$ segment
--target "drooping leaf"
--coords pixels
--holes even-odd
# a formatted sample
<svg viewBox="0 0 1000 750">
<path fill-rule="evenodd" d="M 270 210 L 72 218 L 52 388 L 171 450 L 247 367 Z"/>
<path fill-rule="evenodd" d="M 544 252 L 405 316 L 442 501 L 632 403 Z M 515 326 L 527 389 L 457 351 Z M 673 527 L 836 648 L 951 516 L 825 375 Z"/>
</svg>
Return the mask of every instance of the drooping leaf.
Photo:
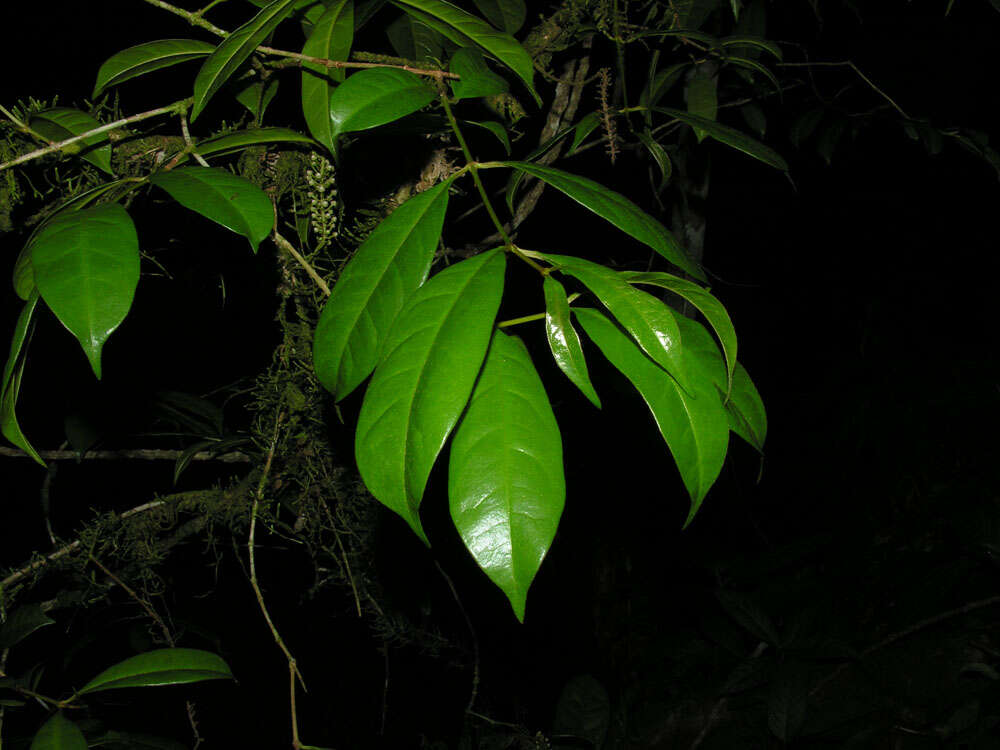
<svg viewBox="0 0 1000 750">
<path fill-rule="evenodd" d="M 103 671 L 88 682 L 77 693 L 82 695 L 115 688 L 182 684 L 215 679 L 229 679 L 233 677 L 231 670 L 224 660 L 214 653 L 198 649 L 182 648 L 163 648 L 139 654 L 124 660 Z"/>
<path fill-rule="evenodd" d="M 515 34 L 523 25 L 527 16 L 527 9 L 524 0 L 474 0 L 475 6 L 485 18 L 497 28 L 510 34 Z"/>
<path fill-rule="evenodd" d="M 311 134 L 331 152 L 335 149 L 330 112 L 330 97 L 334 87 L 333 82 L 344 82 L 345 74 L 343 68 L 332 68 L 312 63 L 305 63 L 302 67 L 301 93 L 303 114 Z M 302 54 L 313 57 L 341 61 L 348 59 L 353 41 L 354 27 L 354 0 L 335 0 L 319 18 L 303 48 Z"/>
<path fill-rule="evenodd" d="M 686 70 L 690 67 L 691 63 L 677 63 L 655 73 L 640 94 L 640 106 L 647 107 L 655 107 L 682 77 Z"/>
<path fill-rule="evenodd" d="M 37 113 L 29 119 L 29 126 L 44 137 L 58 142 L 83 134 L 100 127 L 101 123 L 86 112 L 66 107 L 55 107 Z M 114 174 L 111 165 L 111 150 L 108 133 L 100 133 L 63 148 L 64 153 L 80 154 L 82 158 L 108 174 Z"/>
<path fill-rule="evenodd" d="M 467 403 L 487 350 L 503 288 L 505 257 L 499 248 L 456 263 L 435 276 L 414 293 L 400 312 L 385 342 L 383 358 L 375 371 L 359 414 L 356 438 L 356 459 L 363 481 L 378 500 L 404 518 L 423 541 L 428 543 L 419 518 L 419 506 L 431 468 Z"/>
<path fill-rule="evenodd" d="M 411 295 L 426 280 L 440 236 L 447 207 L 450 180 L 411 198 L 396 209 L 372 231 L 344 268 L 322 312 L 315 331 L 313 346 L 315 371 L 320 381 L 339 401 L 355 389 L 375 369 L 382 345 L 397 314 Z"/>
<path fill-rule="evenodd" d="M 522 79 L 537 102 L 542 103 L 533 85 L 533 62 L 527 51 L 508 33 L 497 31 L 484 21 L 445 0 L 393 0 L 393 4 L 442 33 L 460 46 L 476 45 L 503 63 Z"/>
<path fill-rule="evenodd" d="M 587 114 L 573 127 L 573 138 L 567 154 L 572 155 L 583 142 L 600 124 L 600 114 L 596 111 Z"/>
<path fill-rule="evenodd" d="M 26 348 L 33 328 L 33 317 L 39 297 L 38 290 L 33 288 L 19 316 L 12 339 L 8 358 L 4 368 L 2 383 L 0 383 L 0 431 L 10 442 L 23 450 L 38 463 L 45 467 L 44 461 L 22 433 L 16 417 L 16 408 L 25 361 Z"/>
<path fill-rule="evenodd" d="M 703 314 L 718 336 L 726 356 L 727 376 L 726 392 L 731 391 L 733 372 L 737 359 L 737 340 L 734 326 L 728 312 L 718 299 L 701 287 L 685 279 L 663 272 L 623 272 L 623 276 L 629 283 L 653 285 L 671 291 L 686 300 Z"/>
<path fill-rule="evenodd" d="M 103 63 L 98 72 L 92 96 L 96 98 L 106 89 L 150 72 L 191 60 L 207 57 L 216 48 L 212 45 L 202 41 L 187 39 L 165 39 L 142 44 L 120 51 Z"/>
<path fill-rule="evenodd" d="M 197 75 L 194 85 L 194 101 L 190 117 L 192 122 L 197 118 L 211 98 L 232 75 L 267 38 L 281 22 L 291 14 L 299 0 L 276 0 L 266 6 L 252 19 L 237 29 L 221 42 L 203 64 Z"/>
<path fill-rule="evenodd" d="M 564 505 L 565 487 L 561 435 L 545 391 L 523 342 L 496 329 L 482 369 L 465 412 L 455 432 L 450 452 L 448 489 L 451 517 L 466 547 L 490 579 L 505 593 L 519 621 L 523 621 L 527 591 L 553 540 Z"/>
<path fill-rule="evenodd" d="M 87 750 L 88 744 L 86 739 L 82 732 L 76 724 L 64 716 L 60 711 L 50 717 L 39 729 L 32 740 L 29 750 Z"/>
<path fill-rule="evenodd" d="M 688 80 L 685 95 L 688 112 L 698 118 L 714 122 L 716 119 L 718 106 L 717 93 L 717 80 L 714 75 L 696 74 Z M 693 126 L 698 142 L 702 141 L 707 134 L 705 130 L 697 126 Z"/>
<path fill-rule="evenodd" d="M 404 70 L 392 68 L 374 68 L 362 70 L 350 76 L 331 93 L 330 100 L 331 133 L 334 140 L 339 134 L 369 129 L 394 121 L 419 110 L 435 98 L 435 91 L 417 76 Z"/>
<path fill-rule="evenodd" d="M 465 120 L 464 122 L 489 131 L 498 139 L 503 146 L 508 157 L 511 152 L 511 146 L 509 137 L 505 128 L 501 123 L 494 121 L 477 121 Z"/>
<path fill-rule="evenodd" d="M 699 117 L 683 111 L 670 108 L 656 108 L 656 110 L 673 117 L 694 127 L 700 128 L 713 138 L 769 165 L 783 171 L 788 171 L 788 166 L 783 157 L 774 150 L 739 131 L 728 126 Z"/>
<path fill-rule="evenodd" d="M 278 76 L 272 76 L 265 80 L 254 79 L 236 91 L 235 98 L 241 104 L 253 115 L 255 123 L 260 123 L 268 106 L 278 91 L 279 80 Z"/>
<path fill-rule="evenodd" d="M 8 616 L 6 620 L 0 627 L 0 650 L 9 648 L 20 642 L 36 630 L 55 623 L 42 609 L 38 603 L 29 603 L 17 607 Z"/>
<path fill-rule="evenodd" d="M 198 153 L 203 156 L 220 156 L 232 153 L 254 145 L 265 143 L 291 143 L 314 144 L 312 138 L 289 128 L 277 127 L 265 127 L 237 131 L 207 139 L 198 143 L 197 148 Z"/>
<path fill-rule="evenodd" d="M 442 60 L 445 56 L 445 50 L 446 38 L 439 32 L 412 16 L 403 14 L 386 27 L 386 33 L 393 48 L 400 57 L 422 63 L 431 63 Z"/>
<path fill-rule="evenodd" d="M 43 226 L 33 238 L 27 251 L 41 297 L 60 321 L 79 341 L 97 377 L 101 378 L 101 351 L 110 334 L 121 324 L 130 309 L 139 277 L 140 258 L 136 230 L 127 212 L 119 204 L 105 204 L 96 207 L 58 214 Z"/>
<path fill-rule="evenodd" d="M 768 52 L 780 61 L 784 58 L 781 48 L 774 42 L 758 36 L 746 35 L 734 36 L 726 37 L 720 40 L 720 44 L 729 51 L 735 51 L 740 55 L 740 49 L 728 50 L 728 48 L 738 48 L 742 47 L 755 49 Z"/>
<path fill-rule="evenodd" d="M 681 334 L 674 312 L 661 300 L 630 285 L 627 280 L 616 272 L 604 266 L 572 256 L 545 254 L 543 258 L 557 266 L 558 270 L 578 279 L 593 293 L 635 340 L 650 358 L 672 375 L 683 387 L 688 385 L 688 376 Z"/>
<path fill-rule="evenodd" d="M 611 363 L 631 381 L 646 402 L 673 457 L 691 499 L 691 506 L 685 525 L 690 523 L 720 471 L 727 451 L 729 427 L 726 414 L 714 385 L 707 376 L 691 366 L 690 393 L 679 387 L 678 383 L 645 355 L 633 341 L 601 313 L 592 309 L 574 308 L 574 312 L 589 337 L 594 341 Z"/>
<path fill-rule="evenodd" d="M 556 364 L 562 371 L 596 407 L 601 408 L 601 402 L 590 380 L 585 358 L 577 333 L 572 324 L 569 304 L 565 289 L 559 281 L 548 275 L 544 278 L 543 289 L 546 306 L 545 326 L 548 342 Z"/>
<path fill-rule="evenodd" d="M 650 247 L 672 263 L 698 279 L 705 279 L 704 274 L 687 255 L 675 237 L 658 221 L 646 213 L 624 196 L 594 181 L 550 167 L 526 162 L 508 161 L 505 165 L 538 178 L 565 194 L 634 238 Z"/>
<path fill-rule="evenodd" d="M 507 92 L 509 87 L 506 80 L 489 69 L 480 51 L 476 48 L 466 48 L 459 49 L 453 56 L 449 64 L 449 70 L 460 76 L 460 79 L 449 81 L 456 100 L 489 96 Z"/>
<path fill-rule="evenodd" d="M 637 135 L 640 141 L 646 148 L 658 166 L 660 173 L 660 179 L 655 189 L 657 193 L 661 193 L 668 184 L 673 172 L 672 162 L 667 152 L 652 136 L 649 130 L 644 131 L 639 131 Z"/>
<path fill-rule="evenodd" d="M 260 242 L 269 235 L 274 225 L 274 210 L 271 200 L 264 191 L 248 180 L 220 168 L 193 166 L 155 173 L 150 179 L 151 183 L 163 189 L 181 205 L 247 238 L 254 252 L 258 249 Z"/>
<path fill-rule="evenodd" d="M 725 63 L 734 65 L 758 73 L 767 79 L 779 96 L 782 96 L 782 87 L 779 81 L 772 71 L 762 64 L 752 59 L 740 56 L 728 56 Z"/>
</svg>

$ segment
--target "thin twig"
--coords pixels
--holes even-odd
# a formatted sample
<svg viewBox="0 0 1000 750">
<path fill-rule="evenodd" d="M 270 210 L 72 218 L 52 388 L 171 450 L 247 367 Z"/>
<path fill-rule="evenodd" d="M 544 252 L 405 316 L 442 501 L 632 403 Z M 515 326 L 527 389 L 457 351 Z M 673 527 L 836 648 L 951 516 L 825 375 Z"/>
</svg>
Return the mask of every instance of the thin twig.
<svg viewBox="0 0 1000 750">
<path fill-rule="evenodd" d="M 82 453 L 74 450 L 59 450 L 39 451 L 40 456 L 48 461 L 71 460 L 176 460 L 185 454 L 183 450 L 152 449 L 129 449 L 120 450 L 86 451 Z M 239 451 L 233 451 L 220 454 L 215 454 L 209 451 L 199 451 L 188 458 L 193 461 L 214 461 L 224 463 L 243 463 L 251 461 L 251 457 Z M 15 458 L 31 458 L 28 454 L 18 448 L 0 447 L 0 456 Z"/>
<path fill-rule="evenodd" d="M 331 291 L 328 285 L 312 266 L 296 248 L 276 230 L 273 233 L 273 238 L 278 247 L 286 251 L 301 265 L 308 275 L 325 296 L 330 296 Z"/>
<path fill-rule="evenodd" d="M 6 162 L 0 164 L 0 172 L 12 167 L 58 151 L 68 146 L 86 139 L 129 124 L 161 115 L 185 111 L 194 99 L 189 98 L 158 108 L 117 120 L 64 140 L 52 143 L 47 146 L 28 153 Z"/>
<path fill-rule="evenodd" d="M 844 61 L 797 62 L 783 63 L 776 63 L 776 67 L 805 67 L 809 68 L 820 67 L 847 67 L 854 71 L 864 82 L 883 98 L 901 115 L 907 119 L 911 119 L 903 109 L 884 91 L 876 84 L 851 60 Z"/>
<path fill-rule="evenodd" d="M 113 582 L 121 588 L 140 606 L 159 628 L 167 644 L 173 649 L 176 645 L 175 639 L 164 621 L 148 600 L 142 597 L 95 557 L 91 554 L 88 559 L 96 566 Z"/>
<path fill-rule="evenodd" d="M 451 579 L 439 562 L 435 560 L 435 565 L 447 584 L 465 621 L 472 640 L 473 650 L 473 676 L 469 699 L 466 708 L 466 713 L 472 714 L 477 696 L 480 677 L 480 662 L 478 637 L 472 622 Z"/>
<path fill-rule="evenodd" d="M 180 115 L 180 124 L 184 141 L 187 147 L 186 151 L 191 154 L 198 164 L 204 167 L 209 167 L 209 163 L 195 150 L 195 145 L 190 135 L 186 113 L 182 112 Z"/>
</svg>

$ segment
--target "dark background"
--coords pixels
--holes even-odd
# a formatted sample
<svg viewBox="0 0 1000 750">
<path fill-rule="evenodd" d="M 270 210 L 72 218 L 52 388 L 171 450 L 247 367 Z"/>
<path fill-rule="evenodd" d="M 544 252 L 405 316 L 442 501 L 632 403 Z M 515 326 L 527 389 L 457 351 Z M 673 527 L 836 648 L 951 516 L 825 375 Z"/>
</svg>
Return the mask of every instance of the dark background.
<svg viewBox="0 0 1000 750">
<path fill-rule="evenodd" d="M 688 747 L 696 730 L 665 722 L 689 699 L 691 716 L 701 719 L 740 651 L 751 653 L 760 639 L 718 600 L 718 590 L 747 595 L 784 634 L 795 629 L 860 649 L 922 620 L 998 593 L 994 550 L 1000 550 L 995 434 L 998 408 L 995 314 L 997 177 L 995 170 L 949 143 L 934 157 L 893 127 L 873 127 L 839 148 L 829 166 L 811 148 L 793 149 L 786 137 L 788 122 L 775 109 L 768 140 L 788 158 L 792 179 L 715 144 L 705 264 L 738 329 L 741 356 L 767 404 L 770 428 L 761 482 L 757 454 L 734 440 L 726 468 L 691 528 L 680 531 L 687 503 L 671 460 L 647 412 L 612 370 L 590 357 L 605 408 L 598 414 L 537 356 L 565 438 L 569 496 L 559 534 L 531 592 L 524 627 L 448 534 L 441 477 L 435 473 L 424 509 L 437 555 L 454 580 L 477 630 L 481 664 L 480 711 L 496 719 L 548 731 L 561 688 L 574 675 L 592 674 L 608 688 L 615 710 L 632 707 L 631 726 L 661 728 L 634 747 Z M 19 412 L 22 425 L 38 447 L 57 447 L 66 411 L 101 403 L 123 410 L 159 387 L 205 392 L 264 369 L 275 333 L 266 258 L 197 222 L 166 215 L 139 224 L 143 247 L 161 247 L 176 235 L 196 270 L 176 288 L 162 278 L 142 279 L 132 316 L 106 347 L 106 382 L 98 389 L 72 339 L 51 319 L 39 325 Z M 806 4 L 771 34 L 774 39 L 816 37 L 816 59 L 852 59 L 909 113 L 939 126 L 973 126 L 996 135 L 997 14 L 986 2 L 958 1 L 947 19 L 941 3 L 881 3 L 860 26 L 849 13 L 831 12 L 818 32 Z M 300 704 L 305 736 L 320 744 L 369 746 L 380 729 L 386 660 L 365 624 L 352 618 L 350 599 L 301 604 L 309 566 L 288 549 L 277 547 L 260 555 L 271 603 L 315 693 Z M 432 557 L 391 518 L 379 538 L 387 596 L 411 619 L 429 620 L 464 648 L 463 656 L 435 658 L 414 647 L 393 650 L 384 746 L 418 746 L 420 736 L 455 742 L 469 688 L 468 633 Z M 213 623 L 240 684 L 195 688 L 209 746 L 286 746 L 285 676 L 239 567 L 229 562 L 214 575 L 203 563 L 177 567 L 174 582 L 202 595 L 184 615 Z M 125 46 L 155 38 L 193 36 L 184 22 L 138 2 L 105 2 L 71 13 L 28 4 L 10 24 L 24 47 L 3 46 L 2 101 L 59 94 L 62 104 L 84 101 L 99 63 Z M 53 514 L 57 533 L 68 539 L 91 507 L 125 509 L 170 489 L 170 467 L 114 468 L 84 464 L 60 466 Z M 550 191 L 522 234 L 532 248 L 627 260 L 636 249 Z M 898 691 L 880 662 L 867 726 L 907 726 L 924 732 L 902 747 L 943 747 L 939 731 L 967 698 L 943 689 L 933 699 Z M 13 566 L 47 545 L 35 498 L 43 472 L 26 461 L 3 458 L 2 563 Z M 940 645 L 972 631 L 985 650 L 967 660 L 997 665 L 996 606 L 923 629 L 913 650 L 891 651 L 910 682 L 933 682 L 918 669 L 942 654 Z M 148 88 L 128 86 L 122 105 L 131 112 L 186 96 L 187 76 L 166 74 Z M 630 195 L 642 190 L 633 171 L 609 168 L 594 150 L 577 168 Z M 979 696 L 980 746 L 990 747 L 988 716 L 1000 714 L 995 691 Z M 185 737 L 183 724 L 151 709 L 161 697 L 138 696 L 140 711 Z M 853 731 L 805 735 L 798 747 L 838 747 Z M 0 236 L 0 258 L 9 270 L 24 238 Z M 11 329 L 19 303 L 11 292 L 2 295 L 4 326 Z M 869 746 L 886 747 L 904 735 L 886 728 Z M 810 679 L 840 662 L 810 660 Z M 731 747 L 766 747 L 752 732 Z M 126 656 L 129 647 L 112 633 L 105 638 Z M 226 304 L 220 304 L 217 275 L 225 276 Z M 350 444 L 349 432 L 331 435 L 339 448 Z M 67 629 L 47 636 L 57 649 Z M 77 664 L 107 661 L 99 652 Z"/>
</svg>

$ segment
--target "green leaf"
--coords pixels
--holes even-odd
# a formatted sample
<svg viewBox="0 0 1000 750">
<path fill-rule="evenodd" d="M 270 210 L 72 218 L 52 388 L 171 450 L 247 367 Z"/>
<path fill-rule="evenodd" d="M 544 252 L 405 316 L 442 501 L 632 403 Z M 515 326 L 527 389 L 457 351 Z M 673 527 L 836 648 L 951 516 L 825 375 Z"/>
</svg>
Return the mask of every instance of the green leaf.
<svg viewBox="0 0 1000 750">
<path fill-rule="evenodd" d="M 207 139 L 198 143 L 197 148 L 198 153 L 203 156 L 222 156 L 252 146 L 264 143 L 291 143 L 314 144 L 313 139 L 292 129 L 280 127 L 268 127 L 242 130 Z"/>
<path fill-rule="evenodd" d="M 600 124 L 600 115 L 597 111 L 586 114 L 573 128 L 573 138 L 570 147 L 567 154 L 571 156 L 582 143 Z"/>
<path fill-rule="evenodd" d="M 738 56 L 730 56 L 726 58 L 727 64 L 732 64 L 758 73 L 765 76 L 774 88 L 775 92 L 782 96 L 782 87 L 776 76 L 765 66 L 755 60 Z"/>
<path fill-rule="evenodd" d="M 179 168 L 154 174 L 150 179 L 151 183 L 163 189 L 181 205 L 247 238 L 255 254 L 261 241 L 269 235 L 274 225 L 274 210 L 271 200 L 266 193 L 250 181 L 219 168 L 195 166 Z"/>
<path fill-rule="evenodd" d="M 640 105 L 647 108 L 656 106 L 681 78 L 686 70 L 690 67 L 692 63 L 677 63 L 657 72 L 649 81 L 640 94 Z"/>
<path fill-rule="evenodd" d="M 44 462 L 22 433 L 16 417 L 16 405 L 19 394 L 21 380 L 26 359 L 26 348 L 33 329 L 33 317 L 39 297 L 38 291 L 34 288 L 30 293 L 16 323 L 8 358 L 4 368 L 2 383 L 0 389 L 0 431 L 10 442 L 23 450 L 41 465 L 45 466 Z"/>
<path fill-rule="evenodd" d="M 102 123 L 90 115 L 77 109 L 62 107 L 58 107 L 41 111 L 30 118 L 28 125 L 44 137 L 57 142 L 71 138 L 101 127 Z M 68 154 L 80 154 L 82 158 L 108 174 L 114 174 L 111 165 L 111 147 L 108 141 L 110 136 L 105 132 L 84 139 L 61 150 Z"/>
<path fill-rule="evenodd" d="M 198 73 L 194 85 L 194 102 L 190 118 L 192 122 L 197 118 L 211 98 L 219 89 L 265 40 L 283 20 L 291 14 L 299 0 L 276 0 L 264 8 L 251 20 L 237 29 L 221 42 L 204 63 Z"/>
<path fill-rule="evenodd" d="M 714 76 L 704 75 L 695 75 L 688 81 L 685 93 L 688 112 L 701 119 L 714 122 L 717 116 L 718 103 L 717 98 L 717 80 Z M 698 141 L 701 142 L 707 134 L 705 130 L 697 126 L 693 126 Z"/>
<path fill-rule="evenodd" d="M 494 121 L 477 121 L 465 120 L 462 122 L 485 129 L 492 133 L 502 144 L 508 157 L 511 152 L 511 146 L 509 137 L 505 128 L 501 123 Z"/>
<path fill-rule="evenodd" d="M 255 123 L 260 123 L 268 106 L 276 94 L 279 83 L 279 79 L 274 75 L 265 80 L 251 80 L 236 92 L 235 99 L 246 108 L 254 118 Z"/>
<path fill-rule="evenodd" d="M 320 382 L 339 401 L 355 389 L 375 369 L 383 343 L 393 322 L 406 301 L 426 280 L 441 233 L 448 203 L 450 180 L 411 198 L 397 208 L 373 230 L 344 268 L 320 316 L 314 336 L 313 349 L 315 371 Z"/>
<path fill-rule="evenodd" d="M 788 165 L 782 156 L 772 149 L 741 132 L 733 128 L 691 114 L 683 111 L 670 108 L 656 108 L 656 110 L 673 117 L 694 127 L 700 128 L 716 140 L 743 152 L 779 170 L 788 171 Z"/>
<path fill-rule="evenodd" d="M 386 33 L 393 48 L 400 57 L 422 63 L 432 63 L 444 59 L 446 39 L 442 34 L 412 16 L 404 14 L 396 19 L 386 27 Z"/>
<path fill-rule="evenodd" d="M 681 334 L 674 312 L 663 302 L 654 296 L 633 287 L 618 273 L 601 265 L 571 256 L 544 254 L 543 258 L 556 266 L 560 272 L 568 274 L 578 279 L 598 298 L 635 340 L 645 353 L 677 380 L 682 386 L 687 387 L 689 381 Z"/>
<path fill-rule="evenodd" d="M 63 325 L 78 339 L 97 377 L 101 378 L 101 351 L 109 336 L 124 320 L 131 306 L 140 273 L 140 258 L 136 230 L 126 210 L 118 204 L 105 204 L 96 207 L 58 214 L 45 224 L 32 239 L 28 251 L 36 283 L 42 298 Z"/>
<path fill-rule="evenodd" d="M 767 126 L 766 116 L 760 106 L 753 102 L 743 105 L 740 109 L 741 115 L 749 127 L 756 132 L 758 136 L 762 137 L 765 135 Z"/>
<path fill-rule="evenodd" d="M 393 4 L 442 33 L 460 46 L 476 45 L 503 63 L 522 79 L 537 102 L 541 105 L 541 100 L 534 88 L 533 81 L 533 64 L 531 56 L 509 33 L 499 32 L 482 20 L 444 0 L 393 0 Z"/>
<path fill-rule="evenodd" d="M 624 196 L 605 187 L 597 182 L 550 167 L 525 162 L 509 161 L 502 164 L 538 178 L 565 194 L 634 238 L 650 247 L 672 263 L 698 279 L 705 279 L 704 274 L 687 255 L 674 236 L 658 221 L 646 213 Z"/>
<path fill-rule="evenodd" d="M 597 310 L 574 307 L 574 312 L 587 334 L 597 345 L 610 362 L 631 381 L 648 405 L 678 468 L 691 500 L 691 506 L 685 525 L 691 522 L 705 496 L 721 470 L 728 446 L 728 424 L 726 414 L 714 386 L 705 374 L 698 372 L 691 379 L 691 393 L 686 392 L 665 372 L 646 356 L 633 341 Z"/>
<path fill-rule="evenodd" d="M 423 541 L 428 543 L 419 518 L 419 506 L 431 468 L 466 405 L 487 350 L 503 289 L 505 257 L 499 248 L 452 265 L 435 276 L 414 293 L 398 315 L 385 343 L 383 359 L 376 369 L 360 411 L 356 436 L 356 459 L 362 479 L 378 500 L 404 518 Z"/>
<path fill-rule="evenodd" d="M 661 193 L 667 185 L 672 175 L 673 169 L 671 160 L 665 149 L 653 138 L 648 128 L 646 131 L 640 131 L 636 134 L 640 141 L 646 148 L 657 164 L 661 175 L 660 180 L 655 189 L 657 194 Z"/>
<path fill-rule="evenodd" d="M 590 380 L 585 358 L 577 333 L 572 324 L 568 299 L 561 283 L 547 274 L 542 282 L 546 306 L 546 332 L 550 348 L 556 363 L 562 371 L 596 407 L 601 408 L 601 402 Z"/>
<path fill-rule="evenodd" d="M 330 114 L 330 100 L 333 89 L 333 81 L 342 82 L 346 76 L 344 70 L 305 62 L 302 67 L 302 80 L 301 89 L 303 114 L 310 133 L 332 153 L 335 147 Z M 316 23 L 302 51 L 303 55 L 340 61 L 348 59 L 353 41 L 354 27 L 354 0 L 336 0 L 326 10 Z"/>
<path fill-rule="evenodd" d="M 524 0 L 473 0 L 476 7 L 485 18 L 497 28 L 510 34 L 515 34 L 524 24 L 527 14 L 527 9 Z"/>
<path fill-rule="evenodd" d="M 202 650 L 186 648 L 164 648 L 143 653 L 124 660 L 98 674 L 78 691 L 78 696 L 114 688 L 182 684 L 215 679 L 229 679 L 233 677 L 230 668 L 222 658 L 213 653 Z"/>
<path fill-rule="evenodd" d="M 728 313 L 719 300 L 701 287 L 685 279 L 663 272 L 625 272 L 621 274 L 629 283 L 653 285 L 671 291 L 686 300 L 703 314 L 718 336 L 726 356 L 727 382 L 725 388 L 727 393 L 731 390 L 733 373 L 737 359 L 737 340 L 734 326 Z"/>
<path fill-rule="evenodd" d="M 165 39 L 142 44 L 120 51 L 103 63 L 98 72 L 92 96 L 96 98 L 106 89 L 150 72 L 210 55 L 216 47 L 202 41 L 187 39 Z"/>
<path fill-rule="evenodd" d="M 459 75 L 461 79 L 449 81 L 456 100 L 489 96 L 507 92 L 509 88 L 506 80 L 488 68 L 482 54 L 478 49 L 466 47 L 458 50 L 452 57 L 449 66 L 451 72 Z"/>
<path fill-rule="evenodd" d="M 775 43 L 762 37 L 750 35 L 740 35 L 721 38 L 720 43 L 724 48 L 731 47 L 744 47 L 753 48 L 768 52 L 780 61 L 784 58 L 781 48 Z"/>
<path fill-rule="evenodd" d="M 40 728 L 33 738 L 29 750 L 87 750 L 88 746 L 85 736 L 76 724 L 64 716 L 60 711 L 50 717 Z"/>
<path fill-rule="evenodd" d="M 8 615 L 7 619 L 0 627 L 0 650 L 9 648 L 17 644 L 35 631 L 45 626 L 56 623 L 42 609 L 38 603 L 29 603 L 18 607 Z"/>
<path fill-rule="evenodd" d="M 560 432 L 541 381 L 521 340 L 497 329 L 463 417 L 455 432 L 450 452 L 448 489 L 451 517 L 465 545 L 482 570 L 506 594 L 519 621 L 523 622 L 527 591 L 554 538 L 565 500 L 565 483 Z"/>
<path fill-rule="evenodd" d="M 404 70 L 392 68 L 375 68 L 362 70 L 350 76 L 331 93 L 330 100 L 331 132 L 333 138 L 343 133 L 365 130 L 397 120 L 422 108 L 435 98 L 435 91 L 415 75 Z"/>
</svg>

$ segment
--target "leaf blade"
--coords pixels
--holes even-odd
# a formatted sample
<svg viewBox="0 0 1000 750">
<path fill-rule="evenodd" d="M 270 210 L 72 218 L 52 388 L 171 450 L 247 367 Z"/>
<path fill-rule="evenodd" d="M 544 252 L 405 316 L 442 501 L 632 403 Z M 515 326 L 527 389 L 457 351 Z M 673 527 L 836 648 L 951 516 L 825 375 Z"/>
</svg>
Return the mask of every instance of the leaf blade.
<svg viewBox="0 0 1000 750">
<path fill-rule="evenodd" d="M 733 128 L 683 111 L 664 107 L 658 107 L 654 110 L 671 116 L 694 127 L 699 128 L 718 141 L 743 152 L 752 157 L 779 170 L 787 172 L 789 168 L 787 163 L 777 151 Z"/>
<path fill-rule="evenodd" d="M 302 111 L 310 133 L 332 153 L 335 147 L 330 114 L 330 99 L 333 88 L 332 81 L 341 82 L 346 78 L 343 68 L 332 68 L 312 63 L 304 63 L 302 67 L 301 82 Z M 353 43 L 354 25 L 354 0 L 338 0 L 328 7 L 316 23 L 302 50 L 303 55 L 333 60 L 347 60 Z"/>
<path fill-rule="evenodd" d="M 60 711 L 50 717 L 39 729 L 32 740 L 29 750 L 87 750 L 88 746 L 85 736 L 76 724 L 64 716 Z"/>
<path fill-rule="evenodd" d="M 210 55 L 216 47 L 205 42 L 189 39 L 164 39 L 137 45 L 118 52 L 103 63 L 98 71 L 92 96 L 97 97 L 106 89 L 151 72 Z"/>
<path fill-rule="evenodd" d="M 334 139 L 341 134 L 365 130 L 397 120 L 420 109 L 435 98 L 435 92 L 417 76 L 404 70 L 392 68 L 374 68 L 360 71 L 350 76 L 330 94 L 331 134 Z"/>
<path fill-rule="evenodd" d="M 76 694 L 81 695 L 122 687 L 153 686 L 172 684 L 183 684 L 205 680 L 234 678 L 230 669 L 222 658 L 212 652 L 187 648 L 164 648 L 142 653 L 124 660 L 99 673 L 81 688 Z"/>
<path fill-rule="evenodd" d="M 53 141 L 63 141 L 101 127 L 99 121 L 87 113 L 73 108 L 63 107 L 54 107 L 40 112 L 32 116 L 29 121 L 29 126 L 43 136 Z M 108 133 L 102 133 L 84 139 L 80 142 L 66 147 L 64 153 L 80 153 L 81 157 L 108 174 L 114 175 L 111 165 L 111 148 Z"/>
<path fill-rule="evenodd" d="M 591 382 L 579 337 L 572 323 L 569 302 L 564 288 L 559 281 L 548 275 L 543 280 L 543 290 L 546 306 L 545 328 L 550 349 L 558 367 L 581 391 L 597 408 L 601 408 L 601 402 Z"/>
<path fill-rule="evenodd" d="M 375 368 L 382 345 L 396 316 L 407 300 L 427 278 L 443 225 L 449 197 L 449 182 L 445 182 L 406 201 L 377 226 L 346 265 L 321 314 L 315 331 L 313 347 L 315 371 L 321 383 L 339 401 L 355 389 Z"/>
<path fill-rule="evenodd" d="M 355 447 L 357 464 L 365 484 L 379 501 L 403 517 L 424 542 L 428 543 L 419 518 L 420 501 L 433 464 L 466 405 L 487 350 L 503 287 L 505 257 L 499 248 L 452 265 L 424 284 L 403 307 L 386 341 L 383 356 L 365 396 L 358 420 Z"/>
<path fill-rule="evenodd" d="M 16 415 L 16 408 L 25 361 L 26 348 L 32 334 L 34 313 L 39 297 L 38 289 L 32 289 L 16 323 L 8 357 L 0 384 L 0 431 L 11 443 L 25 451 L 34 460 L 44 467 L 45 463 L 21 431 Z"/>
<path fill-rule="evenodd" d="M 496 329 L 482 370 L 452 442 L 449 465 L 449 502 L 452 519 L 469 552 L 483 571 L 506 594 L 519 621 L 523 622 L 527 591 L 553 541 L 565 501 L 565 483 L 560 432 L 541 381 L 521 340 Z"/>
</svg>

